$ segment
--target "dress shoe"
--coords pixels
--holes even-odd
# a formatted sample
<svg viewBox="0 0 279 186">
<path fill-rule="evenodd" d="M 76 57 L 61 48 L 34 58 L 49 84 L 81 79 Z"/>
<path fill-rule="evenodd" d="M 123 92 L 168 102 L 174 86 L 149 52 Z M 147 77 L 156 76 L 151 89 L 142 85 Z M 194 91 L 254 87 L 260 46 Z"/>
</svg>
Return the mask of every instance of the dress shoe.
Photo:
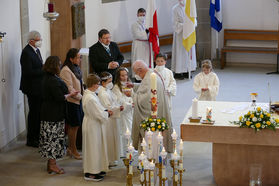
<svg viewBox="0 0 279 186">
<path fill-rule="evenodd" d="M 84 179 L 88 181 L 93 181 L 98 182 L 103 180 L 104 178 L 104 177 L 98 174 L 94 174 L 86 173 L 84 175 Z"/>
<path fill-rule="evenodd" d="M 39 143 L 37 142 L 33 142 L 27 141 L 26 146 L 38 148 L 39 147 Z"/>
<path fill-rule="evenodd" d="M 180 74 L 175 74 L 174 77 L 176 79 L 183 80 L 184 78 L 184 77 L 182 73 Z"/>
</svg>

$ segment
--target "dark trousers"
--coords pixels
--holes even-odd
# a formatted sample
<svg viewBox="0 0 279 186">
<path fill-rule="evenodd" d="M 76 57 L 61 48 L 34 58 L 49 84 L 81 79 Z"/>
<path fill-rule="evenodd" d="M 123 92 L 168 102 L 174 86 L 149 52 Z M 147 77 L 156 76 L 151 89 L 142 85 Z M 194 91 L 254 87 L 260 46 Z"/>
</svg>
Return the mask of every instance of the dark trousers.
<svg viewBox="0 0 279 186">
<path fill-rule="evenodd" d="M 27 95 L 29 108 L 28 118 L 27 137 L 27 144 L 30 144 L 39 143 L 40 125 L 40 115 L 41 105 L 42 103 L 41 96 L 35 95 Z"/>
</svg>

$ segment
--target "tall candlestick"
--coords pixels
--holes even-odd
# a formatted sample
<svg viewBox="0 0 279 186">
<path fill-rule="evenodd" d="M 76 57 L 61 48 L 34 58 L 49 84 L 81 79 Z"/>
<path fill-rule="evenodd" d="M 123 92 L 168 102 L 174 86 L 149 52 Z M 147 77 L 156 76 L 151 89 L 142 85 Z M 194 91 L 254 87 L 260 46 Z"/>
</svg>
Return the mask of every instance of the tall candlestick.
<svg viewBox="0 0 279 186">
<path fill-rule="evenodd" d="M 192 118 L 198 118 L 198 101 L 195 97 L 192 101 Z"/>
</svg>

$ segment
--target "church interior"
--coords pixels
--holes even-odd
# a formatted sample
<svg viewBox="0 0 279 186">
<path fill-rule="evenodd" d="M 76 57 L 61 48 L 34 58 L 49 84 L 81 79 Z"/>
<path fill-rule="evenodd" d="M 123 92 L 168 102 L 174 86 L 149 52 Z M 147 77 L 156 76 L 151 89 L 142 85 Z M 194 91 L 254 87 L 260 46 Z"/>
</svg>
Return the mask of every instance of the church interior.
<svg viewBox="0 0 279 186">
<path fill-rule="evenodd" d="M 41 55 L 44 60 L 50 55 L 57 55 L 64 62 L 67 51 L 71 48 L 81 48 L 81 68 L 84 78 L 92 71 L 88 56 L 88 48 L 98 41 L 98 31 L 103 28 L 110 30 L 112 41 L 117 43 L 122 52 L 131 77 L 131 46 L 132 42 L 131 25 L 137 20 L 136 13 L 139 8 L 147 8 L 148 0 L 4 0 L 0 0 L 0 62 L 0 76 L 1 80 L 0 99 L 1 110 L 0 115 L 0 185 L 7 186 L 20 185 L 24 186 L 51 185 L 84 185 L 121 186 L 126 185 L 126 168 L 121 159 L 116 166 L 110 169 L 102 182 L 91 182 L 83 179 L 83 167 L 82 160 L 73 159 L 66 156 L 56 161 L 66 170 L 64 175 L 49 175 L 45 170 L 46 162 L 41 158 L 37 148 L 26 146 L 27 115 L 28 109 L 27 99 L 19 89 L 21 73 L 20 58 L 22 50 L 27 44 L 28 33 L 32 30 L 36 30 L 40 32 L 42 39 Z M 255 132 L 250 128 L 246 135 L 238 128 L 240 134 L 230 132 L 226 139 L 216 137 L 220 132 L 204 133 L 205 138 L 195 135 L 203 135 L 193 129 L 191 134 L 186 133 L 187 127 L 183 128 L 184 124 L 188 123 L 188 117 L 191 112 L 192 101 L 197 95 L 193 89 L 194 77 L 202 71 L 201 62 L 206 59 L 211 59 L 214 73 L 217 74 L 220 82 L 219 93 L 216 98 L 216 102 L 223 102 L 222 110 L 231 109 L 230 102 L 241 104 L 251 102 L 251 93 L 257 93 L 257 103 L 279 103 L 279 66 L 279 0 L 247 0 L 221 1 L 222 15 L 222 30 L 218 32 L 211 28 L 209 10 L 211 0 L 190 0 L 195 1 L 197 14 L 196 37 L 196 50 L 197 68 L 191 72 L 192 78 L 176 79 L 177 93 L 172 99 L 172 106 L 171 115 L 173 126 L 178 135 L 183 141 L 183 165 L 185 171 L 181 180 L 182 185 L 194 186 L 237 185 L 238 176 L 247 174 L 247 186 L 251 169 L 246 163 L 237 174 L 223 168 L 233 169 L 229 164 L 229 160 L 234 161 L 233 157 L 227 157 L 227 152 L 218 151 L 217 145 L 225 145 L 221 141 L 232 141 L 236 138 L 245 137 L 243 144 L 234 141 L 225 148 L 230 148 L 234 145 L 247 145 L 255 156 L 264 156 L 265 147 L 274 154 L 279 153 L 279 129 L 265 133 L 267 129 Z M 171 69 L 172 47 L 173 40 L 172 9 L 179 0 L 157 0 L 157 13 L 160 48 L 161 52 L 167 55 L 166 67 Z M 265 159 L 268 163 L 261 164 L 262 185 L 279 185 L 279 179 L 274 176 L 265 176 L 265 171 L 270 171 L 269 175 L 279 175 L 278 167 L 279 163 L 277 156 L 270 155 Z M 48 9 L 48 2 L 53 2 L 55 11 L 60 14 L 54 21 L 47 20 L 43 15 Z M 172 179 L 172 169 L 169 165 L 166 169 L 168 185 L 174 185 Z M 133 185 L 140 185 L 139 179 L 140 173 L 134 168 Z M 71 8 L 78 3 L 82 3 L 81 12 L 76 13 L 76 18 Z M 255 139 L 259 136 L 263 142 L 259 145 L 250 144 L 249 138 Z M 226 165 L 215 168 L 218 162 L 214 156 L 218 156 Z M 272 38 L 258 34 L 271 31 L 276 35 Z M 217 121 L 213 126 L 218 127 L 218 117 L 213 108 L 212 118 Z M 226 178 L 228 174 L 233 175 L 234 182 Z M 263 39 L 244 39 L 244 35 L 249 38 L 263 37 Z M 239 33 L 234 35 L 229 32 L 237 29 Z M 239 155 L 245 150 L 238 150 Z M 134 162 L 139 162 L 136 156 Z M 237 46 L 237 49 L 229 46 Z M 82 24 L 78 26 L 73 24 Z M 205 109 L 200 112 L 204 113 Z"/>
</svg>

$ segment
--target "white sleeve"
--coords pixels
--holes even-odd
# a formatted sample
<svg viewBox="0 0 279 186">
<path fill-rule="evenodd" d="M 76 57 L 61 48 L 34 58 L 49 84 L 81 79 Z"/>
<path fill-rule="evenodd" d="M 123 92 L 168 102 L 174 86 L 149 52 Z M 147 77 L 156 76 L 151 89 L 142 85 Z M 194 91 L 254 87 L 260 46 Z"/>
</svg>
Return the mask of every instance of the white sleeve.
<svg viewBox="0 0 279 186">
<path fill-rule="evenodd" d="M 99 93 L 98 96 L 102 105 L 107 109 L 111 109 L 112 108 L 112 104 L 109 99 L 108 94 L 105 92 L 103 91 Z"/>
<path fill-rule="evenodd" d="M 137 23 L 134 23 L 131 28 L 133 37 L 133 39 L 146 40 L 148 40 L 148 37 L 146 31 L 141 29 Z"/>
<path fill-rule="evenodd" d="M 176 88 L 177 90 L 176 85 L 176 80 L 174 78 L 172 71 L 168 70 L 169 84 L 167 88 L 168 92 L 170 92 L 171 96 L 175 96 L 176 94 Z"/>
<path fill-rule="evenodd" d="M 108 112 L 105 111 L 105 109 L 100 103 L 96 102 L 96 100 L 88 98 L 83 104 L 84 104 L 83 107 L 86 111 L 87 109 L 87 113 L 92 113 L 88 116 L 90 117 L 95 120 L 96 120 L 96 119 L 100 121 L 105 120 L 109 119 L 108 118 Z M 101 123 L 103 123 L 102 121 Z"/>
<path fill-rule="evenodd" d="M 214 73 L 212 78 L 214 78 L 213 80 L 213 84 L 208 86 L 209 92 L 212 98 L 213 96 L 214 98 L 218 95 L 219 87 L 219 81 L 218 76 Z"/>
<path fill-rule="evenodd" d="M 201 90 L 202 88 L 200 84 L 200 74 L 198 74 L 194 79 L 193 88 L 195 92 L 199 95 L 201 95 Z"/>
<path fill-rule="evenodd" d="M 183 29 L 183 17 L 180 15 L 179 14 L 175 8 L 173 11 L 173 28 L 176 33 L 181 33 Z"/>
</svg>

